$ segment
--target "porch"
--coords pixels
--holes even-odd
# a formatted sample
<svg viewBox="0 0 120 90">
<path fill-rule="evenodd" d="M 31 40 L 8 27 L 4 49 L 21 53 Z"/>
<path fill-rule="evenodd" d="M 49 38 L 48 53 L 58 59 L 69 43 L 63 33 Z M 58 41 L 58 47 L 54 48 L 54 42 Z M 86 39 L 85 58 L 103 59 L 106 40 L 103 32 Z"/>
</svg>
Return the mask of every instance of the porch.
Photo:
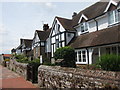
<svg viewBox="0 0 120 90">
<path fill-rule="evenodd" d="M 89 48 L 77 49 L 75 50 L 76 56 L 76 64 L 84 64 L 82 65 L 86 64 L 84 65 L 89 64 L 95 64 L 96 62 L 99 58 L 100 57 L 105 54 L 114 54 L 119 55 L 120 53 L 120 44 L 110 44 L 112 45 L 108 45 L 93 47 Z"/>
</svg>

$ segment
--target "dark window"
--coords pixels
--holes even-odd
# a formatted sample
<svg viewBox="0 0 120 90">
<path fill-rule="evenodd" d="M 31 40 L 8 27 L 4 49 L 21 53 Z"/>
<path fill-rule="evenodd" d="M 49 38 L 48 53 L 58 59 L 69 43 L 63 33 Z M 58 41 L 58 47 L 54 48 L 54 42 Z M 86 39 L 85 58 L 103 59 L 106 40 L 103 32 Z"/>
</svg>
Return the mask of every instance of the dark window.
<svg viewBox="0 0 120 90">
<path fill-rule="evenodd" d="M 106 48 L 106 54 L 110 54 L 110 48 Z"/>
<path fill-rule="evenodd" d="M 115 54 L 117 53 L 117 51 L 116 47 L 112 47 L 112 53 Z"/>
<path fill-rule="evenodd" d="M 56 48 L 59 48 L 59 39 L 56 39 Z"/>
<path fill-rule="evenodd" d="M 83 61 L 81 59 L 81 51 L 78 51 L 79 61 L 79 62 Z"/>
<path fill-rule="evenodd" d="M 120 46 L 118 46 L 118 52 L 120 55 Z"/>
<path fill-rule="evenodd" d="M 75 61 L 77 61 L 77 52 L 75 52 Z"/>
<path fill-rule="evenodd" d="M 84 51 L 82 51 L 83 58 L 83 62 L 86 62 L 86 52 Z"/>
</svg>

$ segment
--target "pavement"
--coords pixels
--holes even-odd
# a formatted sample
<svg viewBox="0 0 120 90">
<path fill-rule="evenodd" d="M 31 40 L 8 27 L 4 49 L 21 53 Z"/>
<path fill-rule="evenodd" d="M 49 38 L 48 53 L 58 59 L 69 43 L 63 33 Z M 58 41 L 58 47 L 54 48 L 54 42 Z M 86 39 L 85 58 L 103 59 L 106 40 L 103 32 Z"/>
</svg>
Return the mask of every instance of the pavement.
<svg viewBox="0 0 120 90">
<path fill-rule="evenodd" d="M 38 88 L 30 82 L 25 80 L 23 77 L 12 71 L 7 69 L 7 68 L 0 65 L 0 88 L 2 88 L 0 90 L 2 89 L 3 90 L 5 89 L 3 88 L 15 88 L 13 89 L 18 88 L 16 90 L 20 88 L 25 88 L 23 89 L 27 88 L 26 89 L 28 88 L 29 90 L 32 89 Z"/>
</svg>

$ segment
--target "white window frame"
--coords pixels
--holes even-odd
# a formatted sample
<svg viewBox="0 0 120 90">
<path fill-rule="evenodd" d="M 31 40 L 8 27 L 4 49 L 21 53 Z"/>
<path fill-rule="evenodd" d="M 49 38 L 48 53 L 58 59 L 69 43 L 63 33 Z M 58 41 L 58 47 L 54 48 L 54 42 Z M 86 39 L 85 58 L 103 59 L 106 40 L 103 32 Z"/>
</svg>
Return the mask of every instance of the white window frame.
<svg viewBox="0 0 120 90">
<path fill-rule="evenodd" d="M 76 64 L 88 64 L 88 63 L 87 50 L 85 49 L 79 49 L 81 50 L 75 50 L 76 53 L 77 51 L 77 55 L 75 56 L 77 56 L 77 60 Z M 81 63 L 79 60 L 79 54 L 78 53 L 79 51 L 81 51 L 79 52 L 85 51 L 86 58 L 86 62 L 83 62 L 83 53 L 81 53 Z"/>
<path fill-rule="evenodd" d="M 85 22 L 81 23 L 80 26 L 81 34 L 83 34 L 87 32 L 88 32 L 89 28 L 89 26 L 88 22 Z M 81 27 L 82 25 L 83 23 L 84 32 L 83 30 L 83 33 Z M 87 30 L 84 29 L 86 29 L 85 25 L 86 27 L 87 25 Z"/>
<path fill-rule="evenodd" d="M 111 25 L 115 24 L 119 22 L 119 19 L 118 21 L 119 17 L 119 12 L 117 10 L 116 8 L 115 10 L 113 10 L 109 12 L 108 13 L 108 24 Z M 111 13 L 112 11 L 113 17 L 113 22 L 111 23 L 109 23 L 109 19 L 110 17 L 109 13 Z M 115 18 L 118 18 L 117 21 L 115 20 L 117 19 Z M 116 14 L 118 15 L 117 16 L 118 17 L 116 17 Z M 114 13 L 116 12 L 117 11 L 117 12 L 118 13 Z"/>
</svg>

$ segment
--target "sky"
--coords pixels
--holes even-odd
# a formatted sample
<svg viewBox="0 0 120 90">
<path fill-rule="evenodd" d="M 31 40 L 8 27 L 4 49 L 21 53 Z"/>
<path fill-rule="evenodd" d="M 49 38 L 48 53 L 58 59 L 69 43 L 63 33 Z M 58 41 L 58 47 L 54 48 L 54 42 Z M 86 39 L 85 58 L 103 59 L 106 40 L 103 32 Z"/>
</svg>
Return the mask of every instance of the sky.
<svg viewBox="0 0 120 90">
<path fill-rule="evenodd" d="M 27 39 L 32 39 L 34 35 L 35 30 L 42 30 L 43 24 L 44 23 L 48 23 L 51 28 L 51 26 L 56 15 L 57 16 L 65 18 L 71 19 L 72 17 L 73 12 L 77 12 L 78 13 L 82 10 L 100 0 L 94 0 L 86 2 L 86 0 L 85 1 L 84 3 L 84 0 L 81 2 L 45 2 L 25 2 L 21 1 L 17 2 L 7 2 L 9 1 L 4 2 L 0 2 L 0 54 L 4 53 L 5 54 L 9 54 L 11 53 L 11 49 L 14 48 L 18 47 L 20 44 L 20 38 Z"/>
</svg>

